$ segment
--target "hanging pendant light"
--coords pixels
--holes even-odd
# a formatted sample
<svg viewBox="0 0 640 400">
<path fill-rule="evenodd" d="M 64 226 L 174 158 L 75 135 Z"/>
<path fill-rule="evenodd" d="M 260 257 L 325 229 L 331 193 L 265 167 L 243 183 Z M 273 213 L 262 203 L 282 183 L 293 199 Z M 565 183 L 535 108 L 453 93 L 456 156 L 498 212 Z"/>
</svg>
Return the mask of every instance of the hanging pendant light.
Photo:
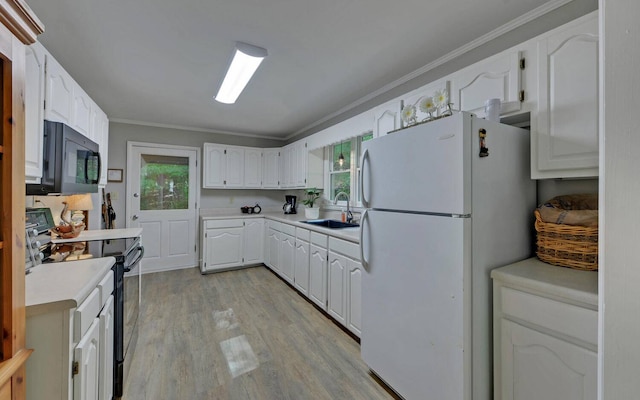
<svg viewBox="0 0 640 400">
<path fill-rule="evenodd" d="M 343 154 L 342 151 L 342 141 L 340 144 L 340 153 L 338 159 L 339 166 L 342 167 L 344 163 L 345 159 Z"/>
</svg>

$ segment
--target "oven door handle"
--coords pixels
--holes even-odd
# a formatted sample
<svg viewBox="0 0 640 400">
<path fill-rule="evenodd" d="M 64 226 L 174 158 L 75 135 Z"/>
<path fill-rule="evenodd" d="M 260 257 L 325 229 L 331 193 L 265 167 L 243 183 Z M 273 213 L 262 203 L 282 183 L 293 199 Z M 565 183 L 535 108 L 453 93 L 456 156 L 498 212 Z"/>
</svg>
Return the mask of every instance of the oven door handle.
<svg viewBox="0 0 640 400">
<path fill-rule="evenodd" d="M 144 255 L 144 246 L 141 245 L 136 249 L 140 251 L 140 255 L 138 257 L 135 261 L 124 268 L 124 272 L 130 272 L 131 270 L 131 266 L 133 266 L 139 263 L 143 257 Z"/>
</svg>

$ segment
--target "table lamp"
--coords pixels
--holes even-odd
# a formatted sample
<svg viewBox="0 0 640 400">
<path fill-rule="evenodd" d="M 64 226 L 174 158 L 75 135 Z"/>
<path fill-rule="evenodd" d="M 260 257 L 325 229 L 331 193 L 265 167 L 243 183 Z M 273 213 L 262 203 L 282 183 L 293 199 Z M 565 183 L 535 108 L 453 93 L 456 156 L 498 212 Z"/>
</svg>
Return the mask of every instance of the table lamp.
<svg viewBox="0 0 640 400">
<path fill-rule="evenodd" d="M 65 206 L 61 214 L 61 220 L 65 221 L 68 225 L 77 226 L 84 223 L 84 211 L 88 211 L 93 209 L 92 199 L 90 194 L 77 194 L 68 196 L 64 202 Z M 71 210 L 71 221 L 65 218 L 68 210 Z"/>
</svg>

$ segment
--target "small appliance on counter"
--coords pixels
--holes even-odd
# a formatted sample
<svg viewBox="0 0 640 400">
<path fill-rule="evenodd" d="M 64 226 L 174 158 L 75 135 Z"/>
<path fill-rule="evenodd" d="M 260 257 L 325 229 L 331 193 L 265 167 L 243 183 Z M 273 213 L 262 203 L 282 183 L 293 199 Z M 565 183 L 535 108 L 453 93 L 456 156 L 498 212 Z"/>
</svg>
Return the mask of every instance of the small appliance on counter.
<svg viewBox="0 0 640 400">
<path fill-rule="evenodd" d="M 296 214 L 296 208 L 297 196 L 291 195 L 286 195 L 285 197 L 286 201 L 284 205 L 283 206 L 284 214 Z"/>
</svg>

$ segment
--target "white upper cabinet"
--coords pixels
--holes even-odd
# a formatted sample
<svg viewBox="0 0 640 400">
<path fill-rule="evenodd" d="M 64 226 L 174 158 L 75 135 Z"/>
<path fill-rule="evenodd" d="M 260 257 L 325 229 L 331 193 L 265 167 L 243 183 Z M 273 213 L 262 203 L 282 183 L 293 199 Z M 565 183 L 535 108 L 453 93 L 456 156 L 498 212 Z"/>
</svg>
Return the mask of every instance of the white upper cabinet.
<svg viewBox="0 0 640 400">
<path fill-rule="evenodd" d="M 107 183 L 108 153 L 108 137 L 109 123 L 107 115 L 93 102 L 91 102 L 90 123 L 90 128 L 88 137 L 98 143 L 101 157 L 101 172 L 99 184 L 100 187 L 105 187 Z"/>
<path fill-rule="evenodd" d="M 307 146 L 306 141 L 301 140 L 294 143 L 294 150 L 296 154 L 295 161 L 296 163 L 294 171 L 295 171 L 295 186 L 305 188 L 307 181 L 307 169 L 308 157 Z"/>
<path fill-rule="evenodd" d="M 279 188 L 279 176 L 280 154 L 281 148 L 275 148 L 273 149 L 263 149 L 262 170 L 262 188 Z"/>
<path fill-rule="evenodd" d="M 91 135 L 91 117 L 92 101 L 86 93 L 80 87 L 76 85 L 73 90 L 72 113 L 70 122 L 70 126 L 77 131 L 94 141 L 97 142 L 96 138 Z"/>
<path fill-rule="evenodd" d="M 475 113 L 479 117 L 485 118 L 484 107 L 486 100 L 493 98 L 501 99 L 502 107 L 501 114 L 517 111 L 521 108 L 520 96 L 521 86 L 521 56 L 519 51 L 504 52 L 472 65 L 451 75 L 452 83 L 452 91 L 450 101 L 454 104 L 454 108 Z"/>
<path fill-rule="evenodd" d="M 43 160 L 43 131 L 45 92 L 45 63 L 46 51 L 38 41 L 32 45 L 25 47 L 26 64 L 25 89 L 25 175 L 26 183 L 39 183 L 42 176 Z"/>
<path fill-rule="evenodd" d="M 225 146 L 206 143 L 204 144 L 203 171 L 203 188 L 225 188 L 226 178 L 226 161 Z"/>
<path fill-rule="evenodd" d="M 256 148 L 244 148 L 244 187 L 249 188 L 260 188 L 262 185 L 262 149 Z"/>
<path fill-rule="evenodd" d="M 389 132 L 400 128 L 401 115 L 400 102 L 397 100 L 378 107 L 374 111 L 374 127 L 373 129 L 374 137 L 377 137 L 385 135 Z"/>
<path fill-rule="evenodd" d="M 225 186 L 228 188 L 240 188 L 244 187 L 244 148 L 227 146 L 226 151 L 226 179 Z"/>
<path fill-rule="evenodd" d="M 46 72 L 45 107 L 45 119 L 52 121 L 61 122 L 71 125 L 75 81 L 71 77 L 55 59 L 47 54 Z"/>
<path fill-rule="evenodd" d="M 594 12 L 542 36 L 537 42 L 538 60 L 538 101 L 537 118 L 532 118 L 532 179 L 549 178 L 592 177 L 598 176 L 598 128 L 599 124 L 598 83 L 598 13 Z"/>
</svg>

